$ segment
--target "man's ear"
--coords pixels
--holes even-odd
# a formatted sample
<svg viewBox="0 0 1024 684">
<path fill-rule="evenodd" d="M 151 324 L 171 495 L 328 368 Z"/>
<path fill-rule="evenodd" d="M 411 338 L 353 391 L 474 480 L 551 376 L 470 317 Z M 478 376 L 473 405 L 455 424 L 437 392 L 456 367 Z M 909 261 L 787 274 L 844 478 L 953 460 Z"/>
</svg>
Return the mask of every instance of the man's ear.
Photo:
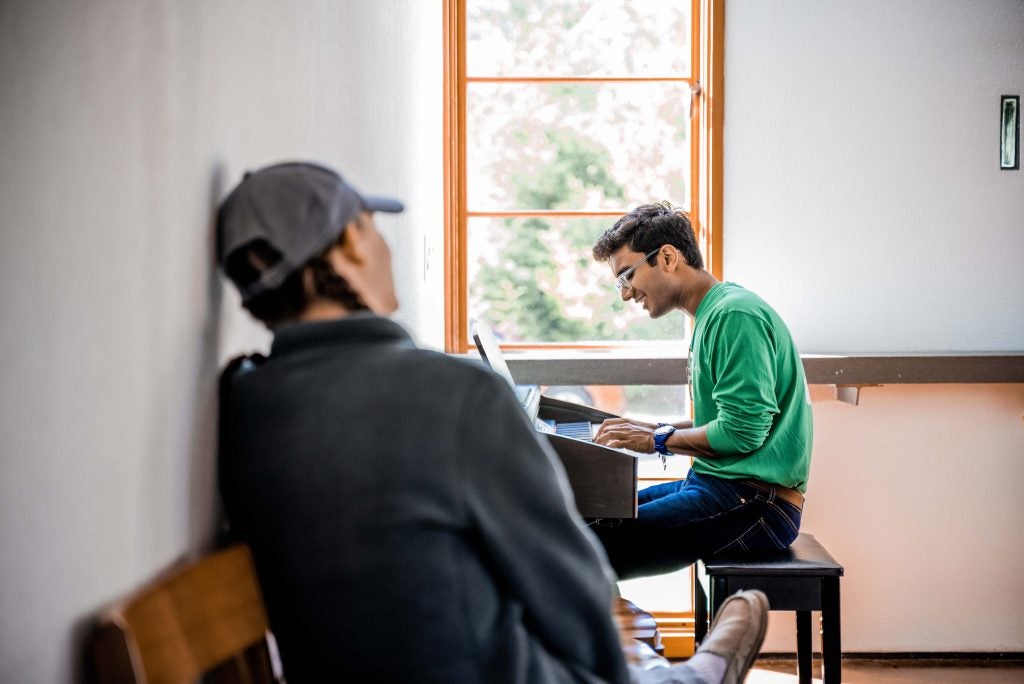
<svg viewBox="0 0 1024 684">
<path fill-rule="evenodd" d="M 354 219 L 347 224 L 339 239 L 327 253 L 326 258 L 338 275 L 348 280 L 353 268 L 361 265 L 364 261 L 364 249 L 361 235 Z"/>
<path fill-rule="evenodd" d="M 340 245 L 345 256 L 355 263 L 360 264 L 364 261 L 364 248 L 361 233 L 357 221 L 353 219 L 346 226 L 340 237 Z"/>
<path fill-rule="evenodd" d="M 670 247 L 663 247 L 659 253 L 658 258 L 663 261 L 666 269 L 672 271 L 676 270 L 679 266 L 687 263 L 681 252 Z"/>
</svg>

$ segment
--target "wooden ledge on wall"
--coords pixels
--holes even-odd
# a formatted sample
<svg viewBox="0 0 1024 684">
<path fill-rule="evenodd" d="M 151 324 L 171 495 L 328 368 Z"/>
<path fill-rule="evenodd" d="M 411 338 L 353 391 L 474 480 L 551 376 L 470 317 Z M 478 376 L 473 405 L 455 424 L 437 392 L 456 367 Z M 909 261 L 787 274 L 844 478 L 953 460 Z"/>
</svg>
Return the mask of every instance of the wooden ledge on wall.
<svg viewBox="0 0 1024 684">
<path fill-rule="evenodd" d="M 808 382 L 814 384 L 856 385 L 889 384 L 984 383 L 1024 383 L 1024 353 L 964 353 L 960 354 L 917 354 L 821 355 L 803 355 L 803 359 Z"/>
<path fill-rule="evenodd" d="M 1024 383 L 1024 352 L 1001 353 L 923 354 L 866 354 L 802 355 L 809 385 L 835 386 L 837 395 L 841 388 L 889 384 L 992 383 Z M 682 385 L 687 383 L 687 361 L 685 356 L 639 350 L 617 351 L 530 350 L 522 352 L 508 352 L 506 359 L 514 378 L 520 384 L 557 385 Z M 856 391 L 843 389 L 843 396 L 852 396 Z"/>
</svg>

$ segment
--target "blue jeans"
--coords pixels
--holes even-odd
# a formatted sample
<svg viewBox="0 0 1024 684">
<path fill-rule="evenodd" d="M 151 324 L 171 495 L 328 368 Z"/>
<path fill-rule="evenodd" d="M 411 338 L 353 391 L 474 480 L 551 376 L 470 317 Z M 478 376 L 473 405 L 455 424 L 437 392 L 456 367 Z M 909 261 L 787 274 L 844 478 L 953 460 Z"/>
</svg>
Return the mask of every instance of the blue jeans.
<svg viewBox="0 0 1024 684">
<path fill-rule="evenodd" d="M 638 519 L 617 521 L 605 520 L 591 526 L 604 546 L 612 566 L 621 580 L 670 572 L 692 564 L 698 559 L 720 552 L 775 550 L 787 548 L 797 537 L 801 518 L 801 509 L 776 497 L 774 491 L 765 491 L 744 482 L 695 473 L 691 469 L 685 480 L 651 486 L 638 492 Z"/>
</svg>

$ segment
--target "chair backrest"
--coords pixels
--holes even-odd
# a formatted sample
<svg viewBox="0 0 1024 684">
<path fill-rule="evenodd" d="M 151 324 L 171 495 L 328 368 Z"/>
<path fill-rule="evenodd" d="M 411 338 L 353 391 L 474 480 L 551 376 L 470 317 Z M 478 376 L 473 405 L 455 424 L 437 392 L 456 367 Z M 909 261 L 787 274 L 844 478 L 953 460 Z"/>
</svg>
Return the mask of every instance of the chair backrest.
<svg viewBox="0 0 1024 684">
<path fill-rule="evenodd" d="M 155 684 L 194 682 L 203 676 L 205 681 L 265 684 L 275 682 L 267 645 L 268 622 L 249 549 L 242 544 L 173 568 L 149 585 L 102 612 L 92 641 L 93 661 L 98 681 Z"/>
</svg>

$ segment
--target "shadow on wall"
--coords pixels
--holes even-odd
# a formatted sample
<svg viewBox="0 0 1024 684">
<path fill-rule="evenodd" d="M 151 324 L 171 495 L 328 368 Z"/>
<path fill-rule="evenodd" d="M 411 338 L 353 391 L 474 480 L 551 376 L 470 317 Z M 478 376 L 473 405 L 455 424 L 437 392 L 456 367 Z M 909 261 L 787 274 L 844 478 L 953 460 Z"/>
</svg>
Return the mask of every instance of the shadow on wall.
<svg viewBox="0 0 1024 684">
<path fill-rule="evenodd" d="M 220 315 L 222 292 L 216 257 L 216 217 L 219 201 L 225 189 L 225 165 L 219 161 L 214 163 L 210 171 L 207 221 L 203 253 L 206 257 L 197 265 L 198 277 L 205 278 L 207 285 L 203 311 L 196 313 L 203 316 L 203 321 L 194 388 L 191 438 L 188 456 L 188 532 L 186 557 L 208 551 L 214 543 L 221 521 L 216 471 L 218 409 L 217 392 L 219 376 L 218 357 L 220 338 Z M 92 660 L 91 648 L 96 629 L 98 612 L 103 608 L 99 605 L 95 610 L 77 619 L 71 627 L 70 635 L 72 662 L 76 665 L 72 680 L 79 684 L 91 684 L 97 681 Z M 118 596 L 124 596 L 138 587 L 123 587 Z M 139 578 L 139 586 L 152 578 Z"/>
<path fill-rule="evenodd" d="M 218 355 L 220 340 L 219 316 L 223 291 L 218 273 L 216 242 L 217 207 L 225 189 L 225 166 L 222 161 L 216 161 L 212 167 L 209 180 L 208 213 L 205 268 L 207 287 L 201 343 L 202 349 L 196 370 L 198 377 L 194 385 L 196 393 L 193 403 L 194 410 L 189 479 L 189 548 L 195 550 L 207 547 L 214 537 L 221 518 L 216 476 L 217 430 L 218 403 L 217 394 L 219 376 Z"/>
</svg>

